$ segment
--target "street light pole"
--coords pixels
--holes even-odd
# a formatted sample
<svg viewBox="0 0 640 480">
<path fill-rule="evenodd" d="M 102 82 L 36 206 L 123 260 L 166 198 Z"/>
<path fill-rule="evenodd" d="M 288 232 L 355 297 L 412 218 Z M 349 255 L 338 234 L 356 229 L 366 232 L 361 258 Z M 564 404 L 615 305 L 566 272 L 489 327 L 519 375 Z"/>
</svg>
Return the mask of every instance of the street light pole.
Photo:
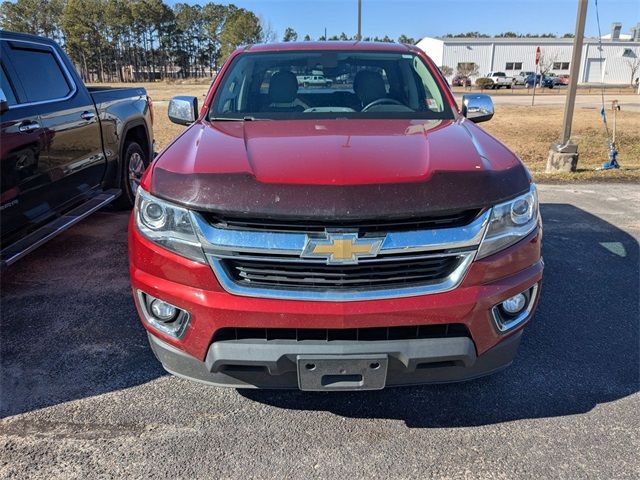
<svg viewBox="0 0 640 480">
<path fill-rule="evenodd" d="M 563 124 L 563 132 L 559 143 L 552 145 L 547 162 L 546 172 L 558 172 L 575 171 L 578 159 L 578 152 L 577 145 L 571 142 L 571 132 L 577 86 L 581 63 L 588 0 L 578 0 L 578 6 L 576 22 L 576 29 L 574 38 L 569 83 L 565 106 Z"/>
<path fill-rule="evenodd" d="M 357 40 L 360 41 L 362 40 L 361 29 L 361 25 L 362 5 L 362 1 L 358 0 L 358 10 L 357 31 Z"/>
</svg>

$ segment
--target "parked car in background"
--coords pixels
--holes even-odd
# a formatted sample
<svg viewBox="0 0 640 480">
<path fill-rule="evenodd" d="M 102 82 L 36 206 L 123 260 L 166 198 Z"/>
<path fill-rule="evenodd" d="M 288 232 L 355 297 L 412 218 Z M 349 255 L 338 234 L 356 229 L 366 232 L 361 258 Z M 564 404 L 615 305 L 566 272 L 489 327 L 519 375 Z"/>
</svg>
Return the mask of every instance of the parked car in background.
<svg viewBox="0 0 640 480">
<path fill-rule="evenodd" d="M 515 76 L 514 77 L 514 84 L 517 85 L 525 85 L 528 77 L 535 74 L 535 72 L 526 71 L 521 71 L 520 73 Z"/>
<path fill-rule="evenodd" d="M 541 85 L 541 81 L 542 77 L 540 74 L 530 74 L 527 78 L 525 84 L 528 88 L 532 88 L 534 85 L 539 86 Z"/>
<path fill-rule="evenodd" d="M 470 87 L 472 84 L 471 80 L 468 76 L 457 75 L 453 77 L 452 82 L 452 86 Z"/>
<path fill-rule="evenodd" d="M 132 207 L 141 178 L 152 156 L 152 103 L 143 88 L 87 88 L 78 75 L 72 63 L 54 41 L 37 36 L 0 31 L 0 159 L 1 173 L 0 220 L 1 224 L 0 251 L 2 267 L 8 265 L 93 212 L 115 200 L 120 207 Z"/>
<path fill-rule="evenodd" d="M 507 76 L 505 72 L 489 72 L 486 77 L 491 79 L 494 82 L 492 88 L 497 89 L 504 87 L 511 89 L 514 83 L 514 77 Z"/>
<path fill-rule="evenodd" d="M 305 87 L 316 86 L 322 86 L 329 87 L 333 84 L 332 80 L 327 78 L 323 75 L 306 75 L 302 76 L 297 76 L 297 80 L 298 84 Z"/>
<path fill-rule="evenodd" d="M 551 89 L 557 86 L 562 86 L 563 84 L 560 78 L 554 73 L 548 73 L 543 77 L 542 82 L 542 86 L 546 88 L 550 88 Z"/>
<path fill-rule="evenodd" d="M 569 75 L 567 74 L 563 74 L 558 76 L 561 85 L 568 85 L 569 83 Z"/>
<path fill-rule="evenodd" d="M 541 254 L 542 229 L 535 185 L 518 156 L 475 124 L 493 117 L 493 103 L 488 95 L 464 94 L 460 109 L 435 64 L 417 47 L 390 43 L 300 42 L 242 47 L 232 53 L 199 109 L 195 97 L 174 97 L 169 107 L 171 121 L 190 126 L 154 160 L 143 179 L 129 227 L 130 274 L 135 303 L 155 355 L 169 372 L 214 385 L 234 387 L 293 388 L 324 391 L 380 389 L 387 386 L 460 381 L 496 372 L 513 362 L 525 325 L 530 321 L 538 301 L 543 269 Z M 352 82 L 338 92 L 297 88 L 294 72 L 307 65 L 311 55 L 328 72 L 353 72 Z"/>
</svg>

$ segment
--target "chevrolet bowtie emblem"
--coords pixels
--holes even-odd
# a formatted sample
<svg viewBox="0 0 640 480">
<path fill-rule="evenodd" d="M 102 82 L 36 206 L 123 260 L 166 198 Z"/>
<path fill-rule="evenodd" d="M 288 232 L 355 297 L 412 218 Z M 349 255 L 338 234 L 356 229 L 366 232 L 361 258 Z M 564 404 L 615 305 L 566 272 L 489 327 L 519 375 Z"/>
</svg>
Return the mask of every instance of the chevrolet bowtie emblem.
<svg viewBox="0 0 640 480">
<path fill-rule="evenodd" d="M 382 245 L 384 238 L 358 238 L 357 233 L 327 233 L 325 238 L 319 238 L 307 237 L 307 239 L 301 257 L 306 258 L 325 258 L 327 264 L 357 264 L 359 258 L 376 257 Z"/>
</svg>

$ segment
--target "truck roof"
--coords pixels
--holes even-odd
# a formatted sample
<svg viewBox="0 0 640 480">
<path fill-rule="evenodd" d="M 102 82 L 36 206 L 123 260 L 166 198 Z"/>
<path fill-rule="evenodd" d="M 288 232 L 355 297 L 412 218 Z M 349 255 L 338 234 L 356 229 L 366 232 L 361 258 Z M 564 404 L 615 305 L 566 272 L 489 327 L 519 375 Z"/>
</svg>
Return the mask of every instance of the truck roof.
<svg viewBox="0 0 640 480">
<path fill-rule="evenodd" d="M 46 44 L 53 45 L 58 45 L 55 41 L 47 37 L 41 36 L 25 33 L 16 32 L 5 30 L 0 29 L 0 37 L 6 40 L 10 40 L 35 41 Z"/>
<path fill-rule="evenodd" d="M 240 47 L 240 50 L 254 52 L 285 51 L 312 51 L 330 50 L 334 51 L 338 50 L 351 51 L 355 50 L 360 51 L 382 51 L 399 52 L 418 51 L 416 47 L 398 43 L 378 42 L 352 41 L 304 41 L 300 42 L 285 42 L 262 44 L 257 44 Z"/>
</svg>

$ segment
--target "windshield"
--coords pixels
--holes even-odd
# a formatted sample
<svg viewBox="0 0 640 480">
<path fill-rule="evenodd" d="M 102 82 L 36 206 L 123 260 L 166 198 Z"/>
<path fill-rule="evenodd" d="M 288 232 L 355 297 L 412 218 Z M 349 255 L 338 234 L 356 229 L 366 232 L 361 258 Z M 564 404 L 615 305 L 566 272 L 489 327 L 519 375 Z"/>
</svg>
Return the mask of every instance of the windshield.
<svg viewBox="0 0 640 480">
<path fill-rule="evenodd" d="M 434 76 L 420 57 L 412 53 L 361 51 L 306 51 L 296 52 L 247 53 L 236 56 L 217 89 L 208 119 L 290 119 L 325 118 L 396 118 L 453 119 L 453 113 Z"/>
</svg>

